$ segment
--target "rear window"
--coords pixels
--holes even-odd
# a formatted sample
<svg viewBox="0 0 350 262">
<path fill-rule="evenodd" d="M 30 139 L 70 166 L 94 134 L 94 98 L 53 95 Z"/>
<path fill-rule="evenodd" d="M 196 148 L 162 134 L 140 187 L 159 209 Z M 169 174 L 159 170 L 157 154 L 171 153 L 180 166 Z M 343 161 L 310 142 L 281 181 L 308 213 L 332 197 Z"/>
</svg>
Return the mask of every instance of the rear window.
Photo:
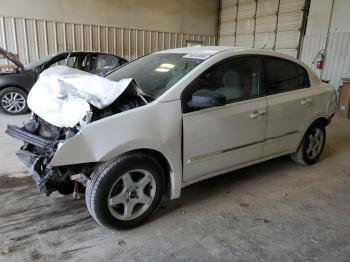
<svg viewBox="0 0 350 262">
<path fill-rule="evenodd" d="M 299 65 L 295 63 L 285 60 L 276 58 L 264 57 L 265 76 L 267 93 L 272 94 L 289 91 L 309 87 L 309 80 L 308 75 L 305 69 Z"/>
</svg>

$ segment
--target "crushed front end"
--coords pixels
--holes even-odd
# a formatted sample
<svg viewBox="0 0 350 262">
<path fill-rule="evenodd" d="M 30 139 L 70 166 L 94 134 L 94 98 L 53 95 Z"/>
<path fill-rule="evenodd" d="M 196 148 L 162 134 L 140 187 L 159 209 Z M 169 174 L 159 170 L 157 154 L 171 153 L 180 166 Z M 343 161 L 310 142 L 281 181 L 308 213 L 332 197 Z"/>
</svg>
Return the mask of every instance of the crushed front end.
<svg viewBox="0 0 350 262">
<path fill-rule="evenodd" d="M 34 181 L 40 190 L 48 195 L 54 191 L 58 191 L 63 194 L 76 193 L 84 191 L 84 187 L 97 163 L 82 160 L 76 164 L 58 165 L 51 165 L 52 160 L 59 148 L 67 143 L 88 125 L 92 122 L 148 104 L 145 95 L 134 79 L 123 79 L 117 82 L 74 69 L 59 66 L 48 69 L 41 74 L 39 79 L 28 94 L 28 106 L 33 112 L 31 118 L 21 127 L 9 125 L 5 133 L 25 143 L 16 154 L 26 166 L 32 169 Z"/>
<path fill-rule="evenodd" d="M 5 132 L 9 135 L 24 142 L 24 144 L 16 153 L 20 160 L 28 167 L 32 169 L 32 177 L 40 191 L 45 193 L 48 195 L 56 190 L 62 194 L 69 194 L 75 192 L 80 192 L 84 191 L 85 179 L 90 176 L 94 166 L 94 163 L 67 166 L 53 167 L 50 166 L 50 162 L 56 151 L 59 146 L 73 136 L 78 132 L 77 128 L 68 128 L 64 127 L 60 128 L 52 125 L 46 122 L 34 114 L 33 114 L 29 121 L 24 123 L 23 127 L 19 127 L 11 125 L 10 124 Z"/>
</svg>

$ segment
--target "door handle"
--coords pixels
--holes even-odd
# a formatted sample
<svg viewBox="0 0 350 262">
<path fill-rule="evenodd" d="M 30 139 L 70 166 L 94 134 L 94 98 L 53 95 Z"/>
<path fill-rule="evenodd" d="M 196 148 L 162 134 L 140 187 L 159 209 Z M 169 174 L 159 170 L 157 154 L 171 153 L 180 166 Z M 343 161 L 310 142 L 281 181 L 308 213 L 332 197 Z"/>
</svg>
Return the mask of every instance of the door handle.
<svg viewBox="0 0 350 262">
<path fill-rule="evenodd" d="M 266 114 L 266 111 L 260 110 L 256 110 L 254 111 L 250 114 L 250 118 L 255 119 L 256 119 L 260 118 Z"/>
<path fill-rule="evenodd" d="M 301 100 L 301 105 L 306 105 L 312 102 L 312 99 L 308 98 Z"/>
</svg>

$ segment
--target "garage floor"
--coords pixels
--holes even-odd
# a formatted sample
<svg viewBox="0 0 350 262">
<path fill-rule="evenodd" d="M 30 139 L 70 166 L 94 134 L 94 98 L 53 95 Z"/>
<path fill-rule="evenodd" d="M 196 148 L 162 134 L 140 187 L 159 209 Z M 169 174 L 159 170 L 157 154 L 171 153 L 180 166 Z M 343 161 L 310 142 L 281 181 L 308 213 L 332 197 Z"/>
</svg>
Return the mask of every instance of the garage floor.
<svg viewBox="0 0 350 262">
<path fill-rule="evenodd" d="M 11 117 L 0 115 L 1 164 L 0 189 L 1 204 L 0 215 L 0 261 L 27 261 L 31 260 L 44 261 L 63 259 L 74 261 L 133 261 L 304 261 L 350 261 L 350 121 L 336 118 L 328 128 L 328 138 L 325 150 L 319 163 L 310 167 L 300 166 L 291 162 L 285 157 L 263 163 L 193 185 L 185 189 L 180 199 L 173 201 L 164 201 L 160 208 L 147 224 L 135 229 L 113 233 L 98 226 L 90 217 L 83 200 L 75 200 L 55 194 L 49 197 L 40 195 L 23 167 L 13 155 L 18 145 L 4 135 L 3 130 L 8 122 L 20 122 L 27 117 Z"/>
</svg>

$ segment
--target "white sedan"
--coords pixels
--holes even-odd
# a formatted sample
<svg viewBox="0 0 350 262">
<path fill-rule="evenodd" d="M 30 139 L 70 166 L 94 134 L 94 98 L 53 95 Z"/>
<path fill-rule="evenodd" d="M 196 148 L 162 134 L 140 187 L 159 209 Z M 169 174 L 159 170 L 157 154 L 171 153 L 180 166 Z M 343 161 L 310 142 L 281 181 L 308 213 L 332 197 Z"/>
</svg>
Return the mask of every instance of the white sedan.
<svg viewBox="0 0 350 262">
<path fill-rule="evenodd" d="M 164 195 L 172 199 L 180 197 L 181 189 L 195 182 L 273 158 L 289 154 L 294 161 L 306 165 L 316 163 L 325 145 L 326 133 L 325 129 L 335 112 L 336 94 L 330 85 L 323 83 L 311 69 L 298 60 L 286 55 L 271 51 L 228 47 L 194 47 L 169 50 L 147 55 L 125 65 L 108 75 L 106 81 L 119 90 L 113 103 L 103 104 L 103 96 L 87 94 L 88 88 L 71 96 L 68 91 L 63 98 L 54 96 L 65 101 L 60 104 L 61 117 L 50 117 L 51 110 L 40 110 L 41 102 L 33 103 L 33 117 L 22 127 L 9 126 L 6 133 L 24 141 L 24 145 L 17 153 L 21 160 L 34 170 L 33 177 L 40 190 L 48 194 L 56 190 L 63 194 L 85 192 L 86 204 L 91 214 L 99 224 L 111 229 L 130 227 L 140 224 L 156 209 Z M 75 106 L 74 102 L 83 105 L 75 110 L 63 110 L 63 105 Z"/>
</svg>

